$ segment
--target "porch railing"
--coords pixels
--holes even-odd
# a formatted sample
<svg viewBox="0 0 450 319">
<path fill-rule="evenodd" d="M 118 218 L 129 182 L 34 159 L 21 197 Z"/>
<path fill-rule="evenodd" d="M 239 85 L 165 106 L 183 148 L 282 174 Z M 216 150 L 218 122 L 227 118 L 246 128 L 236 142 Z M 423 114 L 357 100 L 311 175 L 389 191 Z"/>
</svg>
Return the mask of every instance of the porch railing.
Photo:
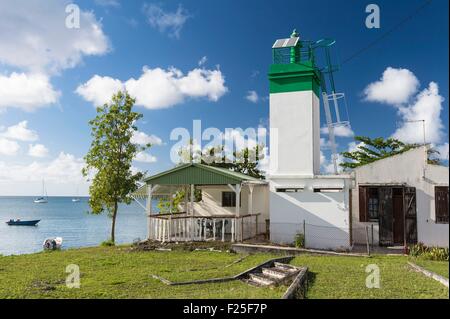
<svg viewBox="0 0 450 319">
<path fill-rule="evenodd" d="M 204 241 L 213 240 L 239 242 L 255 237 L 261 233 L 261 229 L 258 229 L 259 222 L 258 218 L 261 214 L 249 214 L 235 217 L 227 215 L 221 216 L 188 216 L 184 214 L 178 214 L 152 215 L 149 219 L 149 239 L 163 242 L 186 241 Z"/>
</svg>

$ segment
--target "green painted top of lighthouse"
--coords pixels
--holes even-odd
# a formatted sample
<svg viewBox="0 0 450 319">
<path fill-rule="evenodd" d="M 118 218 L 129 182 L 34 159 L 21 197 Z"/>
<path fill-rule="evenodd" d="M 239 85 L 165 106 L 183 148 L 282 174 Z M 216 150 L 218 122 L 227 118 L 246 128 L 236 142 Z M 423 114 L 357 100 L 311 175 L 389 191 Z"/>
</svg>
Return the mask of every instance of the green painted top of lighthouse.
<svg viewBox="0 0 450 319">
<path fill-rule="evenodd" d="M 270 68 L 269 74 L 270 88 L 270 93 L 277 93 L 312 90 L 319 96 L 321 77 L 320 72 L 315 65 L 314 51 L 310 41 L 300 41 L 299 34 L 295 28 L 289 38 L 276 40 L 272 47 L 273 57 L 273 62 Z"/>
</svg>

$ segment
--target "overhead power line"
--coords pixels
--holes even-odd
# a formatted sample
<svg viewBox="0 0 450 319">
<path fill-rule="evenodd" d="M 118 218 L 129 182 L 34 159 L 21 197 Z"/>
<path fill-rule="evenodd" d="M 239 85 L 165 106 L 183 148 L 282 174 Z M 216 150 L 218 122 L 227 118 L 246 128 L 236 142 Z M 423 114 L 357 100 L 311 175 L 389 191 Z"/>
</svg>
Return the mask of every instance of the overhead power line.
<svg viewBox="0 0 450 319">
<path fill-rule="evenodd" d="M 415 17 L 424 9 L 429 5 L 430 5 L 433 0 L 426 0 L 423 4 L 416 9 L 410 14 L 395 25 L 390 29 L 384 33 L 379 37 L 364 47 L 360 49 L 351 55 L 341 63 L 342 65 L 346 63 L 347 63 L 366 51 L 379 42 L 394 32 L 402 26 L 402 25 L 411 20 Z"/>
</svg>

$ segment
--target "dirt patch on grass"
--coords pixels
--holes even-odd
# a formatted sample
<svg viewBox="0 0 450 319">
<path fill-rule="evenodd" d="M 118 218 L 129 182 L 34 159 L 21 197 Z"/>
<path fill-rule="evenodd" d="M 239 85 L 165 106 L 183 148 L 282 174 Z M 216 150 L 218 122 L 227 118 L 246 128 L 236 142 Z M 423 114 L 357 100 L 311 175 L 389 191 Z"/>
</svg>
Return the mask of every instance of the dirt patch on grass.
<svg viewBox="0 0 450 319">
<path fill-rule="evenodd" d="M 31 283 L 31 288 L 42 291 L 43 292 L 50 292 L 56 290 L 56 286 L 60 285 L 65 283 L 65 280 L 50 281 L 46 280 L 36 280 Z"/>
<path fill-rule="evenodd" d="M 231 247 L 231 243 L 213 241 L 209 242 L 171 242 L 163 243 L 156 241 L 149 240 L 133 244 L 130 251 L 156 251 L 160 250 L 165 251 L 165 250 L 180 251 L 187 251 L 206 250 L 215 251 L 230 252 Z"/>
</svg>

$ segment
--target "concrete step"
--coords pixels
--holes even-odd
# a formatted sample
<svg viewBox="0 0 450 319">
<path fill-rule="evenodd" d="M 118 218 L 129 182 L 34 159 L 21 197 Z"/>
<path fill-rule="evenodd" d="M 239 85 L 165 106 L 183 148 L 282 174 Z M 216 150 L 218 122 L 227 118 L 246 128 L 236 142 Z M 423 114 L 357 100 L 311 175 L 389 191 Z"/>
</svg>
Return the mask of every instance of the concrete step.
<svg viewBox="0 0 450 319">
<path fill-rule="evenodd" d="M 262 273 L 267 276 L 273 278 L 277 280 L 281 280 L 288 276 L 290 272 L 284 270 L 279 268 L 273 267 L 271 268 L 262 268 Z"/>
<path fill-rule="evenodd" d="M 282 271 L 285 271 L 291 273 L 297 272 L 299 270 L 295 267 L 287 264 L 276 262 L 274 264 L 276 268 Z"/>
<path fill-rule="evenodd" d="M 261 286 L 267 286 L 274 285 L 276 282 L 271 278 L 261 273 L 255 274 L 256 273 L 251 273 L 250 275 L 249 273 L 250 280 L 257 284 Z"/>
</svg>

